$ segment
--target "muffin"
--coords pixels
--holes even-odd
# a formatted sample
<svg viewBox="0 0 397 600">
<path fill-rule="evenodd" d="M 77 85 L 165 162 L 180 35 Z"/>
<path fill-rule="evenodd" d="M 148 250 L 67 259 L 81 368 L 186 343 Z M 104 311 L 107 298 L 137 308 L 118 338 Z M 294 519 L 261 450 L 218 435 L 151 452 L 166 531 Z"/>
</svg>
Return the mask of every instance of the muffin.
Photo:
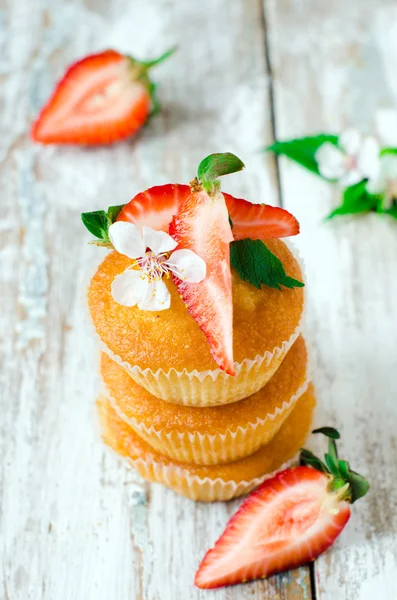
<svg viewBox="0 0 397 600">
<path fill-rule="evenodd" d="M 311 384 L 307 391 L 298 399 L 292 412 L 272 440 L 253 454 L 242 459 L 222 465 L 202 466 L 174 461 L 158 453 L 118 416 L 108 399 L 101 397 L 97 402 L 104 441 L 131 464 L 148 481 L 161 483 L 194 500 L 207 501 L 227 500 L 247 493 L 294 458 L 304 443 L 310 431 L 315 403 L 314 391 Z"/>
<path fill-rule="evenodd" d="M 255 452 L 259 447 L 269 442 L 278 431 L 291 412 L 297 399 L 306 391 L 308 385 L 307 362 L 307 353 L 303 338 L 299 337 L 273 377 L 262 389 L 245 399 L 221 406 L 200 408 L 177 405 L 157 399 L 144 388 L 135 383 L 122 368 L 103 353 L 101 360 L 101 372 L 105 387 L 105 392 L 117 414 L 127 423 L 156 451 L 179 462 L 189 462 L 204 465 L 211 465 L 234 461 Z"/>
<path fill-rule="evenodd" d="M 171 296 L 170 308 L 162 311 L 141 310 L 136 306 L 123 306 L 114 300 L 111 292 L 112 282 L 132 264 L 132 260 L 117 252 L 111 252 L 100 265 L 89 286 L 88 301 L 93 323 L 103 343 L 103 349 L 128 372 L 136 382 L 157 398 L 189 406 L 212 406 L 234 402 L 255 393 L 265 385 L 275 372 L 300 333 L 304 301 L 304 293 L 302 287 L 275 289 L 263 286 L 259 290 L 249 282 L 242 279 L 236 271 L 232 269 L 233 337 L 233 350 L 236 375 L 229 375 L 218 367 L 211 353 L 207 339 L 196 321 L 189 313 L 181 299 L 177 288 L 171 279 L 164 280 Z M 278 239 L 268 239 L 266 243 L 267 248 L 280 259 L 285 270 L 291 278 L 302 280 L 302 272 L 298 262 L 286 245 Z"/>
</svg>

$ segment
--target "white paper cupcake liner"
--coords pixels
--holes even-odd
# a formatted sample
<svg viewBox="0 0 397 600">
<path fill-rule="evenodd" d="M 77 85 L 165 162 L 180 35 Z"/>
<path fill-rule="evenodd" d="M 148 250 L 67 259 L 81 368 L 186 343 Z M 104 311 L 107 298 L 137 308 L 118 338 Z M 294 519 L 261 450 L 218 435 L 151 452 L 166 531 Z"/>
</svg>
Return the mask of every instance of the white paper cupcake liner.
<svg viewBox="0 0 397 600">
<path fill-rule="evenodd" d="M 208 502 L 227 501 L 246 494 L 253 490 L 266 480 L 271 478 L 278 472 L 287 468 L 297 462 L 298 454 L 294 458 L 284 463 L 276 470 L 271 473 L 267 473 L 261 476 L 248 481 L 243 480 L 238 482 L 231 480 L 225 481 L 220 478 L 212 479 L 207 477 L 201 478 L 196 475 L 190 475 L 188 471 L 178 466 L 170 465 L 165 465 L 155 462 L 149 464 L 142 459 L 121 458 L 124 462 L 136 469 L 143 478 L 152 482 L 162 484 L 178 493 L 196 501 Z"/>
<path fill-rule="evenodd" d="M 308 388 L 309 378 L 288 400 L 284 402 L 271 413 L 269 413 L 263 418 L 258 417 L 254 422 L 249 422 L 246 427 L 239 426 L 235 429 L 227 429 L 224 433 L 208 434 L 197 432 L 187 432 L 175 430 L 167 432 L 154 426 L 147 427 L 142 421 L 138 421 L 134 418 L 128 418 L 119 407 L 117 401 L 109 394 L 109 390 L 105 389 L 104 394 L 109 400 L 116 413 L 141 437 L 158 452 L 180 462 L 194 463 L 200 465 L 215 465 L 234 461 L 254 453 L 262 446 L 268 443 L 276 434 L 293 409 L 296 402 Z"/>
</svg>

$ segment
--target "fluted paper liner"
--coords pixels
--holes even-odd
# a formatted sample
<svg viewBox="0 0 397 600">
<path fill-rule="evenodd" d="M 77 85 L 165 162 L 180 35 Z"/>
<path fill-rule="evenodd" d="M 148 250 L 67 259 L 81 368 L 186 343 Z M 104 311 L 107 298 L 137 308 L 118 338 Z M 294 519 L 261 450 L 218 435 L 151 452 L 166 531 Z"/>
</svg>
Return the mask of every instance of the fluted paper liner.
<svg viewBox="0 0 397 600">
<path fill-rule="evenodd" d="M 109 399 L 117 414 L 127 423 L 156 451 L 178 461 L 206 465 L 219 464 L 237 460 L 252 453 L 272 439 L 290 413 L 296 401 L 308 387 L 308 373 L 309 369 L 305 341 L 300 337 L 295 343 L 280 367 L 267 385 L 251 396 L 236 403 L 215 407 L 194 407 L 178 406 L 158 399 L 131 379 L 119 365 L 103 353 L 101 361 L 101 373 L 105 389 L 104 393 Z"/>
<path fill-rule="evenodd" d="M 193 499 L 207 502 L 228 500 L 247 493 L 269 477 L 292 461 L 303 444 L 310 430 L 315 403 L 315 399 L 312 384 L 297 402 L 291 414 L 271 442 L 249 457 L 221 466 L 200 467 L 193 465 L 185 465 L 175 462 L 153 451 L 116 415 L 107 399 L 102 397 L 98 400 L 98 404 L 102 427 L 102 434 L 105 441 L 146 479 L 153 482 L 161 483 L 181 494 Z M 233 478 L 224 478 L 217 475 L 226 469 L 233 473 Z M 254 477 L 244 477 L 244 474 L 255 475 Z"/>
<path fill-rule="evenodd" d="M 249 396 L 261 389 L 270 379 L 279 367 L 283 359 L 301 332 L 302 320 L 288 340 L 282 343 L 281 347 L 275 347 L 272 352 L 268 351 L 262 356 L 258 355 L 253 359 L 246 359 L 241 363 L 235 363 L 236 375 L 230 376 L 220 369 L 188 372 L 184 369 L 181 373 L 171 368 L 167 373 L 160 368 L 154 373 L 150 368 L 142 369 L 137 366 L 132 366 L 117 356 L 102 342 L 101 347 L 110 357 L 123 367 L 136 382 L 147 389 L 152 395 L 166 401 L 189 406 L 213 406 L 225 404 L 237 401 Z"/>
<path fill-rule="evenodd" d="M 249 423 L 246 427 L 239 426 L 233 431 L 229 429 L 223 434 L 219 433 L 213 434 L 203 434 L 199 432 L 189 433 L 178 431 L 166 432 L 162 429 L 157 429 L 153 426 L 147 428 L 144 423 L 128 417 L 122 412 L 115 399 L 108 395 L 112 407 L 123 420 L 127 423 L 153 448 L 157 451 L 181 462 L 193 463 L 201 465 L 212 465 L 230 462 L 234 461 L 254 453 L 262 446 L 269 442 L 276 434 L 293 409 L 295 403 L 308 388 L 309 383 L 307 380 L 288 401 L 286 401 L 272 413 L 267 414 L 265 418 L 259 418 L 254 422 Z"/>
</svg>

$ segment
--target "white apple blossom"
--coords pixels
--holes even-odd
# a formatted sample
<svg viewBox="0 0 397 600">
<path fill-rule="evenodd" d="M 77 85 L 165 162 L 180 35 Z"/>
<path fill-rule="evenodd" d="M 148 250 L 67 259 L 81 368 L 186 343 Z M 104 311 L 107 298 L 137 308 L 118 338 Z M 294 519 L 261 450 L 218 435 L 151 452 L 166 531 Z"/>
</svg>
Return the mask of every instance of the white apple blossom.
<svg viewBox="0 0 397 600">
<path fill-rule="evenodd" d="M 367 184 L 368 193 L 380 195 L 382 196 L 382 206 L 383 210 L 390 209 L 396 199 L 397 201 L 397 154 L 385 153 L 380 158 L 380 162 L 378 172 L 375 177 L 369 180 Z"/>
<path fill-rule="evenodd" d="M 178 278 L 189 283 L 198 283 L 206 277 L 206 265 L 203 259 L 189 249 L 175 250 L 177 243 L 171 236 L 162 231 L 158 231 L 145 227 L 141 229 L 132 223 L 120 221 L 109 226 L 109 238 L 116 251 L 134 260 L 131 266 L 113 280 L 111 288 L 112 295 L 115 301 L 122 305 L 130 307 L 137 305 L 139 309 L 154 311 L 166 310 L 170 307 L 170 293 L 163 279 L 164 275 L 169 277 L 171 272 Z"/>
<path fill-rule="evenodd" d="M 347 187 L 367 178 L 371 180 L 379 173 L 380 149 L 377 139 L 371 136 L 364 136 L 354 129 L 348 129 L 339 136 L 339 148 L 328 142 L 326 142 L 320 146 L 315 155 L 320 174 L 325 178 L 337 180 L 342 187 Z"/>
</svg>

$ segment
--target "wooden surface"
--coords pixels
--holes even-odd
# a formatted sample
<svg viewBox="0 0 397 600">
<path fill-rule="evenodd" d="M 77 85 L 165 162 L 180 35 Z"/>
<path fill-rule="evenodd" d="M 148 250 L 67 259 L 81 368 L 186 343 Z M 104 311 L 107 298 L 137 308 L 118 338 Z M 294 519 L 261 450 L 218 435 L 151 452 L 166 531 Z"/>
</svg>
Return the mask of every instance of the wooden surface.
<svg viewBox="0 0 397 600">
<path fill-rule="evenodd" d="M 188 599 L 350 600 L 391 599 L 397 596 L 397 494 L 396 439 L 397 223 L 374 216 L 325 224 L 321 220 L 338 199 L 331 187 L 289 163 L 280 160 L 279 169 L 257 150 L 273 139 L 274 130 L 280 139 L 323 130 L 339 131 L 348 124 L 373 131 L 382 109 L 397 105 L 397 8 L 393 0 L 362 0 L 354 2 L 315 0 L 205 0 L 114 0 L 58 1 L 2 0 L 0 16 L 0 179 L 1 185 L 0 270 L 0 412 L 0 599 L 7 600 L 170 600 Z M 232 150 L 246 161 L 247 171 L 227 181 L 227 190 L 255 201 L 278 202 L 280 178 L 282 203 L 299 217 L 303 231 L 297 243 L 305 259 L 308 278 L 309 324 L 316 364 L 315 377 L 319 400 L 318 422 L 337 425 L 343 433 L 343 454 L 372 481 L 371 495 L 355 506 L 350 524 L 334 547 L 309 569 L 305 568 L 270 579 L 215 592 L 199 591 L 192 586 L 195 569 L 241 501 L 211 505 L 196 504 L 156 485 L 150 486 L 116 460 L 101 444 L 93 406 L 98 387 L 97 368 L 98 354 L 85 309 L 84 289 L 101 251 L 86 244 L 87 237 L 79 221 L 79 212 L 125 202 L 148 185 L 190 180 L 200 159 L 210 152 Z M 165 110 L 133 140 L 107 149 L 43 148 L 31 145 L 27 132 L 31 121 L 66 65 L 84 54 L 109 46 L 142 57 L 155 55 L 177 42 L 180 51 L 154 73 Z"/>
</svg>

